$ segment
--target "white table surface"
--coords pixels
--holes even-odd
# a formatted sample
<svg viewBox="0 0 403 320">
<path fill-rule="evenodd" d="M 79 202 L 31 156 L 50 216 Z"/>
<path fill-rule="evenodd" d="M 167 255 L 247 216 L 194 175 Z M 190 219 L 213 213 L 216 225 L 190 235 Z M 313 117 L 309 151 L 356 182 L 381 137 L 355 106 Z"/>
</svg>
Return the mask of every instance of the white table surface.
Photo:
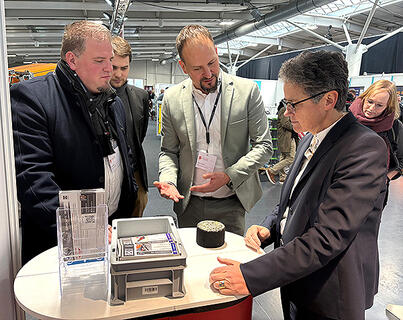
<svg viewBox="0 0 403 320">
<path fill-rule="evenodd" d="M 57 246 L 40 254 L 27 263 L 18 273 L 14 283 L 14 291 L 17 302 L 26 312 L 41 319 L 124 319 L 175 311 L 233 301 L 244 296 L 224 296 L 210 288 L 208 280 L 211 270 L 218 266 L 217 256 L 234 259 L 245 263 L 260 255 L 246 247 L 242 236 L 226 232 L 224 246 L 219 249 L 209 249 L 201 247 L 196 244 L 196 228 L 190 228 L 178 229 L 183 244 L 187 253 L 187 266 L 184 271 L 184 279 L 186 294 L 183 298 L 173 298 L 161 297 L 127 301 L 124 305 L 110 306 L 105 295 L 87 291 L 75 294 L 61 295 L 59 287 Z"/>
</svg>

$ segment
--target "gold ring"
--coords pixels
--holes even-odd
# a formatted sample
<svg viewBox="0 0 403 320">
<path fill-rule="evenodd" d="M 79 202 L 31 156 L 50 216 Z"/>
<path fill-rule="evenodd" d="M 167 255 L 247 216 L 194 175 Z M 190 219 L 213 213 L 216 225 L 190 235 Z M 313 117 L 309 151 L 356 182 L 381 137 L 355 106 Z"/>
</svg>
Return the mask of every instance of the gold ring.
<svg viewBox="0 0 403 320">
<path fill-rule="evenodd" d="M 222 281 L 218 281 L 218 285 L 219 289 L 221 289 L 225 288 L 225 284 L 224 280 L 220 280 Z"/>
</svg>

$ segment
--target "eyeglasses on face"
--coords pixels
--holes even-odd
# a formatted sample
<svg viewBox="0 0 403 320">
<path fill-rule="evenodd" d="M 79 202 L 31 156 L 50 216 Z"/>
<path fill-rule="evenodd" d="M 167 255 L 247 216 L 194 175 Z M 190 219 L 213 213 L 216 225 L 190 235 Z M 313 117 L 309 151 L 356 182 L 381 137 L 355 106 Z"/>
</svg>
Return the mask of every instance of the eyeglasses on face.
<svg viewBox="0 0 403 320">
<path fill-rule="evenodd" d="M 328 91 L 323 91 L 313 95 L 309 97 L 302 100 L 298 101 L 294 103 L 286 100 L 287 99 L 282 99 L 281 102 L 285 104 L 286 107 L 289 112 L 295 113 L 296 111 L 296 105 L 314 98 L 326 93 L 327 93 L 334 90 L 326 90 Z"/>
</svg>

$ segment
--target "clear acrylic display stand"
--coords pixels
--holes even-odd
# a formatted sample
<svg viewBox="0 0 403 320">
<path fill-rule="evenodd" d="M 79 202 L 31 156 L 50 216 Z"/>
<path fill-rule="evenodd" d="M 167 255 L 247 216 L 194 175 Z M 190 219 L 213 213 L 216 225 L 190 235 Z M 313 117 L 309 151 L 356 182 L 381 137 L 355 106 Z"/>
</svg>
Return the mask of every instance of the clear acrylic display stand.
<svg viewBox="0 0 403 320">
<path fill-rule="evenodd" d="M 108 284 L 108 270 L 109 266 L 108 247 L 108 236 L 107 232 L 108 220 L 108 209 L 106 205 L 101 205 L 94 207 L 84 207 L 80 209 L 75 209 L 59 207 L 56 212 L 57 216 L 57 229 L 59 261 L 59 271 L 60 291 L 62 295 L 81 292 L 90 290 L 98 295 L 101 293 L 107 294 Z"/>
</svg>

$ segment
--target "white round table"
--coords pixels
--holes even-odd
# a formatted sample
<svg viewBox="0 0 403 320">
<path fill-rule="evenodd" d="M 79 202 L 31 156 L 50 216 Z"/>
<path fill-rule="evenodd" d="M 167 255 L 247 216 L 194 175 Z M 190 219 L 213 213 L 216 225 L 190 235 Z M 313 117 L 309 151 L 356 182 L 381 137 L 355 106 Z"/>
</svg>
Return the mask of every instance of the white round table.
<svg viewBox="0 0 403 320">
<path fill-rule="evenodd" d="M 243 237 L 226 231 L 224 246 L 218 249 L 209 249 L 201 247 L 196 244 L 196 228 L 191 228 L 178 229 L 181 239 L 187 253 L 187 266 L 184 271 L 184 278 L 186 294 L 183 298 L 174 298 L 162 297 L 127 301 L 124 305 L 110 306 L 105 295 L 86 291 L 74 294 L 60 295 L 58 268 L 58 260 L 57 247 L 52 248 L 40 254 L 27 263 L 18 273 L 14 283 L 14 291 L 17 302 L 23 310 L 35 317 L 42 319 L 125 319 L 169 312 L 230 302 L 245 297 L 243 296 L 225 296 L 211 289 L 208 281 L 211 270 L 218 266 L 217 256 L 233 259 L 242 262 L 250 261 L 260 255 L 245 246 Z"/>
</svg>

